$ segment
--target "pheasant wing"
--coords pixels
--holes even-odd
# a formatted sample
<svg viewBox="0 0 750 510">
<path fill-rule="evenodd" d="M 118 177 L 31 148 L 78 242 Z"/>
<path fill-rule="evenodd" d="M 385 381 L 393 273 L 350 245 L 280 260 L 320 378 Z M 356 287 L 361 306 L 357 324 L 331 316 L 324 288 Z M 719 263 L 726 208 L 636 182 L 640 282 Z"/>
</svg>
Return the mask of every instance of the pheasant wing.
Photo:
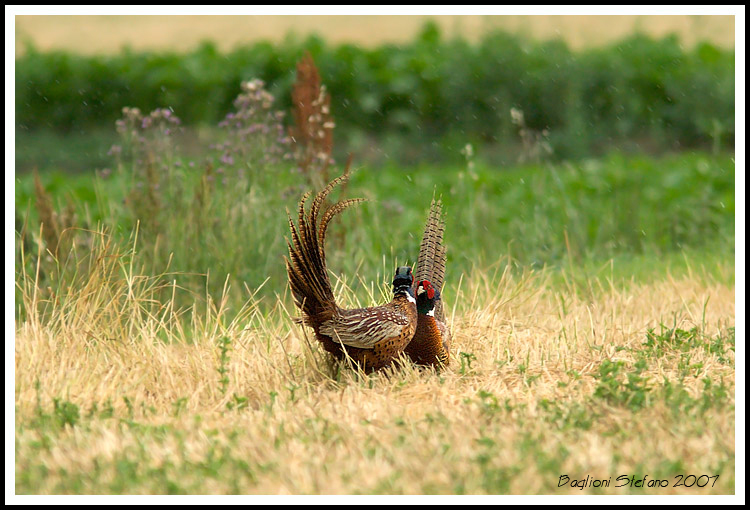
<svg viewBox="0 0 750 510">
<path fill-rule="evenodd" d="M 365 349 L 371 349 L 381 341 L 398 337 L 402 331 L 409 323 L 409 318 L 403 313 L 394 308 L 384 306 L 350 310 L 340 310 L 338 315 L 321 325 L 320 332 L 345 345 Z"/>
</svg>

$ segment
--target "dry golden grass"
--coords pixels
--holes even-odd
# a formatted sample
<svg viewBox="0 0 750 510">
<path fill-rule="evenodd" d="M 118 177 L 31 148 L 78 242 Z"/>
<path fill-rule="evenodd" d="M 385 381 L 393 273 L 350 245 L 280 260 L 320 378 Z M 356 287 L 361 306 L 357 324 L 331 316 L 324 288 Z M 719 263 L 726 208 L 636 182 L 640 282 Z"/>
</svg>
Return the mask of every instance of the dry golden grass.
<svg viewBox="0 0 750 510">
<path fill-rule="evenodd" d="M 561 37 L 574 48 L 601 45 L 621 39 L 637 30 L 657 37 L 676 32 L 689 47 L 699 41 L 708 40 L 725 47 L 735 47 L 734 16 L 648 16 L 644 15 L 598 16 L 573 15 L 569 16 L 476 16 L 395 16 L 391 15 L 375 16 L 73 16 L 16 16 L 16 56 L 22 53 L 24 40 L 32 40 L 40 50 L 67 50 L 85 54 L 109 54 L 117 52 L 126 44 L 137 51 L 160 50 L 190 51 L 200 42 L 207 39 L 215 42 L 221 50 L 227 51 L 238 45 L 264 40 L 279 42 L 290 30 L 302 36 L 313 33 L 324 34 L 328 43 L 337 44 L 347 42 L 370 47 L 385 43 L 402 43 L 411 40 L 428 20 L 432 19 L 441 26 L 447 38 L 458 35 L 474 41 L 489 30 L 499 28 L 541 39 Z"/>
<path fill-rule="evenodd" d="M 241 313 L 230 316 L 221 302 L 179 321 L 169 303 L 153 307 L 150 279 L 135 277 L 127 264 L 113 261 L 110 266 L 91 271 L 91 284 L 75 295 L 59 297 L 46 324 L 34 312 L 16 326 L 16 493 L 203 493 L 294 494 L 387 493 L 401 494 L 580 493 L 577 488 L 557 488 L 558 477 L 612 479 L 612 486 L 599 493 L 722 494 L 734 492 L 734 350 L 721 356 L 700 347 L 685 351 L 673 346 L 658 355 L 643 355 L 647 330 L 663 324 L 685 329 L 699 327 L 703 339 L 725 335 L 734 324 L 734 287 L 698 274 L 624 286 L 593 282 L 590 288 L 554 284 L 549 273 L 514 275 L 509 272 L 464 275 L 459 287 L 445 289 L 454 336 L 453 364 L 441 374 L 407 365 L 367 377 L 333 365 L 289 320 L 283 295 L 274 311 L 262 315 L 251 299 Z M 640 409 L 596 396 L 602 363 L 623 361 L 629 372 L 640 357 L 646 360 L 651 402 Z M 713 402 L 703 411 L 673 406 L 662 396 L 664 382 L 683 380 L 685 402 L 705 398 L 704 377 L 728 387 L 727 402 Z M 615 487 L 619 475 L 669 479 L 669 488 L 635 490 Z M 76 405 L 81 413 L 72 425 L 52 426 L 53 398 Z M 677 475 L 718 475 L 713 487 L 673 487 Z M 31 281 L 18 281 L 29 311 L 40 298 Z M 346 304 L 357 302 L 341 281 L 336 291 Z M 223 337 L 230 343 L 224 364 L 220 346 Z M 222 385 L 218 370 L 223 364 L 228 380 Z M 685 373 L 685 353 L 692 367 Z"/>
</svg>

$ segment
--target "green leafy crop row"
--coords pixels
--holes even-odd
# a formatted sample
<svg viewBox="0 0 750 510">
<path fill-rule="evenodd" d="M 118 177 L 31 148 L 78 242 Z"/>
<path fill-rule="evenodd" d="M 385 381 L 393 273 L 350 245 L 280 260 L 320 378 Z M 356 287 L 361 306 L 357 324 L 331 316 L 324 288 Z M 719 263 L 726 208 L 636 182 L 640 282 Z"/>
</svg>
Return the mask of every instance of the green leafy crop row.
<svg viewBox="0 0 750 510">
<path fill-rule="evenodd" d="M 573 52 L 561 41 L 536 42 L 501 32 L 489 33 L 475 44 L 463 40 L 442 38 L 437 26 L 427 25 L 412 43 L 366 49 L 351 45 L 331 46 L 318 36 L 300 40 L 289 37 L 279 45 L 262 42 L 222 54 L 209 42 L 190 53 L 137 53 L 127 50 L 117 55 L 85 57 L 61 52 L 40 53 L 32 48 L 16 61 L 16 117 L 18 130 L 52 129 L 64 132 L 114 124 L 124 106 L 134 106 L 146 111 L 159 107 L 173 108 L 187 124 L 217 123 L 230 108 L 243 80 L 260 77 L 288 110 L 296 62 L 309 50 L 332 97 L 332 110 L 337 123 L 337 137 L 345 138 L 346 151 L 369 139 L 391 142 L 386 147 L 413 153 L 422 160 L 454 153 L 467 142 L 508 148 L 519 143 L 519 125 L 511 120 L 511 107 L 524 113 L 525 129 L 546 141 L 555 157 L 566 158 L 606 151 L 614 145 L 656 151 L 698 147 L 718 149 L 734 147 L 734 51 L 719 49 L 707 43 L 685 50 L 675 36 L 657 40 L 639 34 L 609 46 Z"/>
</svg>

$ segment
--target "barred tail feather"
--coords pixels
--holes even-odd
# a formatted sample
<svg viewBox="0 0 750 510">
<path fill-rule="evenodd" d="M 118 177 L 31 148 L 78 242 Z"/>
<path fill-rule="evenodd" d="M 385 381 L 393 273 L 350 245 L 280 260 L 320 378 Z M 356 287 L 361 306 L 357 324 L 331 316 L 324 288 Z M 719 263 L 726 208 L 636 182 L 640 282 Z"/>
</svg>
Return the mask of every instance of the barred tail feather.
<svg viewBox="0 0 750 510">
<path fill-rule="evenodd" d="M 429 280 L 436 289 L 441 290 L 444 278 L 445 264 L 445 248 L 443 244 L 444 223 L 441 217 L 442 209 L 442 202 L 433 200 L 425 227 L 419 251 L 415 273 L 415 283 L 421 280 Z"/>
<path fill-rule="evenodd" d="M 429 280 L 433 286 L 441 292 L 444 281 L 446 258 L 446 251 L 443 241 L 443 237 L 445 225 L 442 216 L 442 201 L 433 199 L 431 205 L 421 243 L 415 273 L 415 284 L 421 280 Z M 439 320 L 443 319 L 442 301 L 437 301 L 435 307 L 435 317 Z"/>
<path fill-rule="evenodd" d="M 325 240 L 325 236 L 328 225 L 333 218 L 344 210 L 349 207 L 365 201 L 367 199 L 361 198 L 357 198 L 353 199 L 349 199 L 341 201 L 334 205 L 326 211 L 320 223 L 319 236 L 319 243 L 322 250 Z M 323 259 L 325 263 L 325 257 L 323 253 Z"/>
<path fill-rule="evenodd" d="M 333 217 L 348 207 L 364 200 L 362 199 L 352 199 L 338 202 L 327 208 L 323 206 L 326 197 L 336 185 L 347 180 L 350 174 L 346 173 L 332 181 L 314 197 L 310 210 L 307 214 L 304 207 L 311 194 L 307 193 L 301 198 L 298 208 L 298 226 L 289 215 L 291 241 L 287 242 L 290 257 L 285 259 L 290 285 L 296 306 L 302 311 L 302 321 L 316 329 L 323 322 L 331 318 L 336 311 L 336 305 L 326 265 L 324 245 L 327 227 Z M 321 210 L 323 215 L 319 222 Z"/>
</svg>

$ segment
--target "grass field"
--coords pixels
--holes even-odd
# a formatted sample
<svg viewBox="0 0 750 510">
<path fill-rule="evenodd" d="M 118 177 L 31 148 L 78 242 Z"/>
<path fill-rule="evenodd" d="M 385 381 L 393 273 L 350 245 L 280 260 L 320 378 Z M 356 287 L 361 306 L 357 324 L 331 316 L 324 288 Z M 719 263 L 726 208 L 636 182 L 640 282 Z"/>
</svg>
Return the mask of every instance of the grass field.
<svg viewBox="0 0 750 510">
<path fill-rule="evenodd" d="M 575 267 L 580 279 L 596 275 L 607 261 L 614 258 L 617 281 L 627 280 L 635 273 L 646 277 L 660 274 L 650 263 L 631 263 L 636 254 L 670 261 L 672 253 L 688 250 L 693 258 L 734 253 L 734 163 L 728 155 L 692 154 L 658 158 L 613 156 L 600 160 L 554 164 L 523 164 L 501 169 L 472 161 L 466 166 L 358 169 L 352 178 L 347 196 L 363 196 L 369 201 L 341 218 L 340 230 L 329 249 L 329 266 L 342 274 L 366 274 L 389 279 L 391 262 L 414 262 L 415 250 L 432 194 L 442 197 L 450 239 L 448 284 L 457 284 L 461 274 L 484 268 L 509 255 L 516 267 Z M 280 258 L 286 253 L 284 238 L 288 232 L 282 211 L 295 209 L 306 180 L 297 173 L 278 169 L 242 177 L 227 172 L 224 183 L 203 189 L 201 170 L 193 171 L 187 158 L 170 179 L 169 172 L 160 172 L 156 182 L 150 182 L 146 174 L 114 169 L 107 178 L 94 179 L 89 175 L 46 174 L 42 179 L 55 208 L 66 212 L 72 203 L 80 204 L 67 225 L 92 230 L 105 227 L 119 239 L 128 239 L 141 219 L 136 265 L 144 275 L 169 272 L 178 285 L 202 297 L 207 286 L 215 301 L 222 292 L 226 274 L 232 274 L 231 304 L 237 309 L 247 297 L 245 286 L 253 290 L 269 279 L 259 295 L 271 301 L 286 289 L 286 273 Z M 39 237 L 37 211 L 32 175 L 18 177 L 16 189 L 17 230 L 24 233 L 26 245 Z M 87 230 L 67 229 L 61 241 L 85 247 L 92 243 Z M 60 265 L 72 271 L 86 258 L 82 255 L 60 257 Z M 43 272 L 44 285 L 60 286 L 63 280 L 48 279 Z M 367 292 L 364 282 L 352 281 L 355 292 Z"/>
<path fill-rule="evenodd" d="M 729 494 L 735 493 L 735 159 L 719 150 L 650 156 L 613 153 L 598 159 L 552 162 L 535 146 L 524 147 L 517 164 L 498 168 L 467 144 L 463 163 L 403 167 L 394 162 L 375 167 L 356 163 L 351 180 L 331 197 L 369 199 L 333 222 L 326 247 L 336 298 L 344 308 L 387 302 L 393 267 L 414 262 L 430 200 L 437 195 L 444 203 L 448 262 L 443 297 L 453 335 L 451 365 L 440 371 L 419 369 L 404 361 L 369 377 L 330 360 L 308 331 L 296 325 L 283 259 L 288 231 L 286 211 L 294 210 L 303 192 L 320 186 L 343 170 L 340 162 L 328 170 L 302 163 L 264 91 L 256 82 L 247 84 L 231 120 L 206 133 L 175 135 L 180 126 L 172 110 L 124 110 L 107 168 L 70 174 L 46 166 L 42 174 L 17 173 L 15 195 L 15 489 L 17 494 Z"/>
<path fill-rule="evenodd" d="M 734 494 L 734 272 L 731 258 L 719 257 L 701 266 L 687 259 L 688 272 L 675 278 L 669 274 L 621 287 L 604 275 L 579 286 L 566 270 L 465 272 L 459 284 L 445 290 L 454 338 L 451 367 L 440 373 L 405 365 L 370 377 L 331 364 L 309 335 L 291 325 L 289 304 L 281 300 L 271 313 L 259 314 L 251 301 L 235 316 L 221 306 L 180 316 L 173 302 L 163 303 L 159 315 L 143 313 L 152 297 L 148 285 L 117 267 L 113 278 L 95 280 L 72 301 L 57 309 L 43 323 L 37 314 L 16 325 L 16 494 L 577 494 Z M 561 476 L 611 480 L 608 488 L 557 486 Z M 633 477 L 666 480 L 664 487 L 621 485 Z M 358 302 L 342 283 L 336 291 L 347 306 Z M 24 295 L 24 307 L 33 308 L 33 289 Z"/>
<path fill-rule="evenodd" d="M 202 40 L 214 40 L 220 50 L 228 51 L 238 45 L 264 40 L 278 42 L 291 32 L 303 37 L 313 33 L 324 35 L 329 43 L 354 43 L 370 47 L 386 43 L 398 43 L 411 40 L 428 20 L 433 20 L 444 30 L 446 37 L 460 36 L 473 41 L 489 30 L 501 29 L 514 33 L 522 33 L 537 39 L 561 38 L 575 49 L 612 42 L 638 31 L 657 37 L 677 32 L 684 44 L 690 46 L 699 41 L 710 41 L 725 47 L 735 47 L 734 16 L 679 15 L 669 16 L 624 15 L 618 16 L 552 16 L 548 15 L 528 16 L 429 16 L 425 15 L 403 16 L 164 16 L 67 16 L 16 16 L 16 55 L 23 54 L 25 41 L 32 41 L 39 50 L 68 50 L 83 54 L 114 54 L 127 45 L 135 51 L 152 50 L 190 51 Z"/>
<path fill-rule="evenodd" d="M 470 161 L 460 168 L 358 169 L 344 195 L 369 197 L 372 202 L 347 213 L 334 227 L 329 247 L 337 298 L 344 307 L 385 302 L 391 268 L 412 256 L 433 190 L 444 197 L 447 212 L 448 278 L 443 292 L 454 337 L 451 365 L 445 371 L 419 370 L 407 363 L 368 377 L 332 363 L 307 332 L 293 325 L 290 316 L 296 314 L 287 290 L 282 262 L 285 217 L 278 213 L 298 201 L 300 176 L 281 172 L 262 177 L 237 199 L 236 187 L 214 188 L 216 202 L 202 216 L 214 225 L 198 245 L 187 242 L 191 222 L 165 180 L 157 190 L 169 207 L 157 242 L 142 223 L 136 247 L 128 233 L 128 215 L 122 204 L 128 192 L 130 169 L 103 179 L 42 176 L 53 204 L 63 213 L 66 195 L 77 205 L 78 222 L 109 234 L 75 233 L 72 258 L 38 256 L 44 237 L 29 227 L 16 245 L 16 494 L 734 494 L 735 357 L 733 160 L 726 156 L 693 154 L 654 158 L 610 158 L 572 164 L 526 164 L 500 170 Z M 20 176 L 16 189 L 17 220 L 35 226 L 38 202 L 30 176 Z M 557 487 L 561 478 L 609 480 L 609 487 Z M 202 267 L 214 280 L 188 275 Z M 647 486 L 657 478 L 666 485 Z"/>
</svg>

